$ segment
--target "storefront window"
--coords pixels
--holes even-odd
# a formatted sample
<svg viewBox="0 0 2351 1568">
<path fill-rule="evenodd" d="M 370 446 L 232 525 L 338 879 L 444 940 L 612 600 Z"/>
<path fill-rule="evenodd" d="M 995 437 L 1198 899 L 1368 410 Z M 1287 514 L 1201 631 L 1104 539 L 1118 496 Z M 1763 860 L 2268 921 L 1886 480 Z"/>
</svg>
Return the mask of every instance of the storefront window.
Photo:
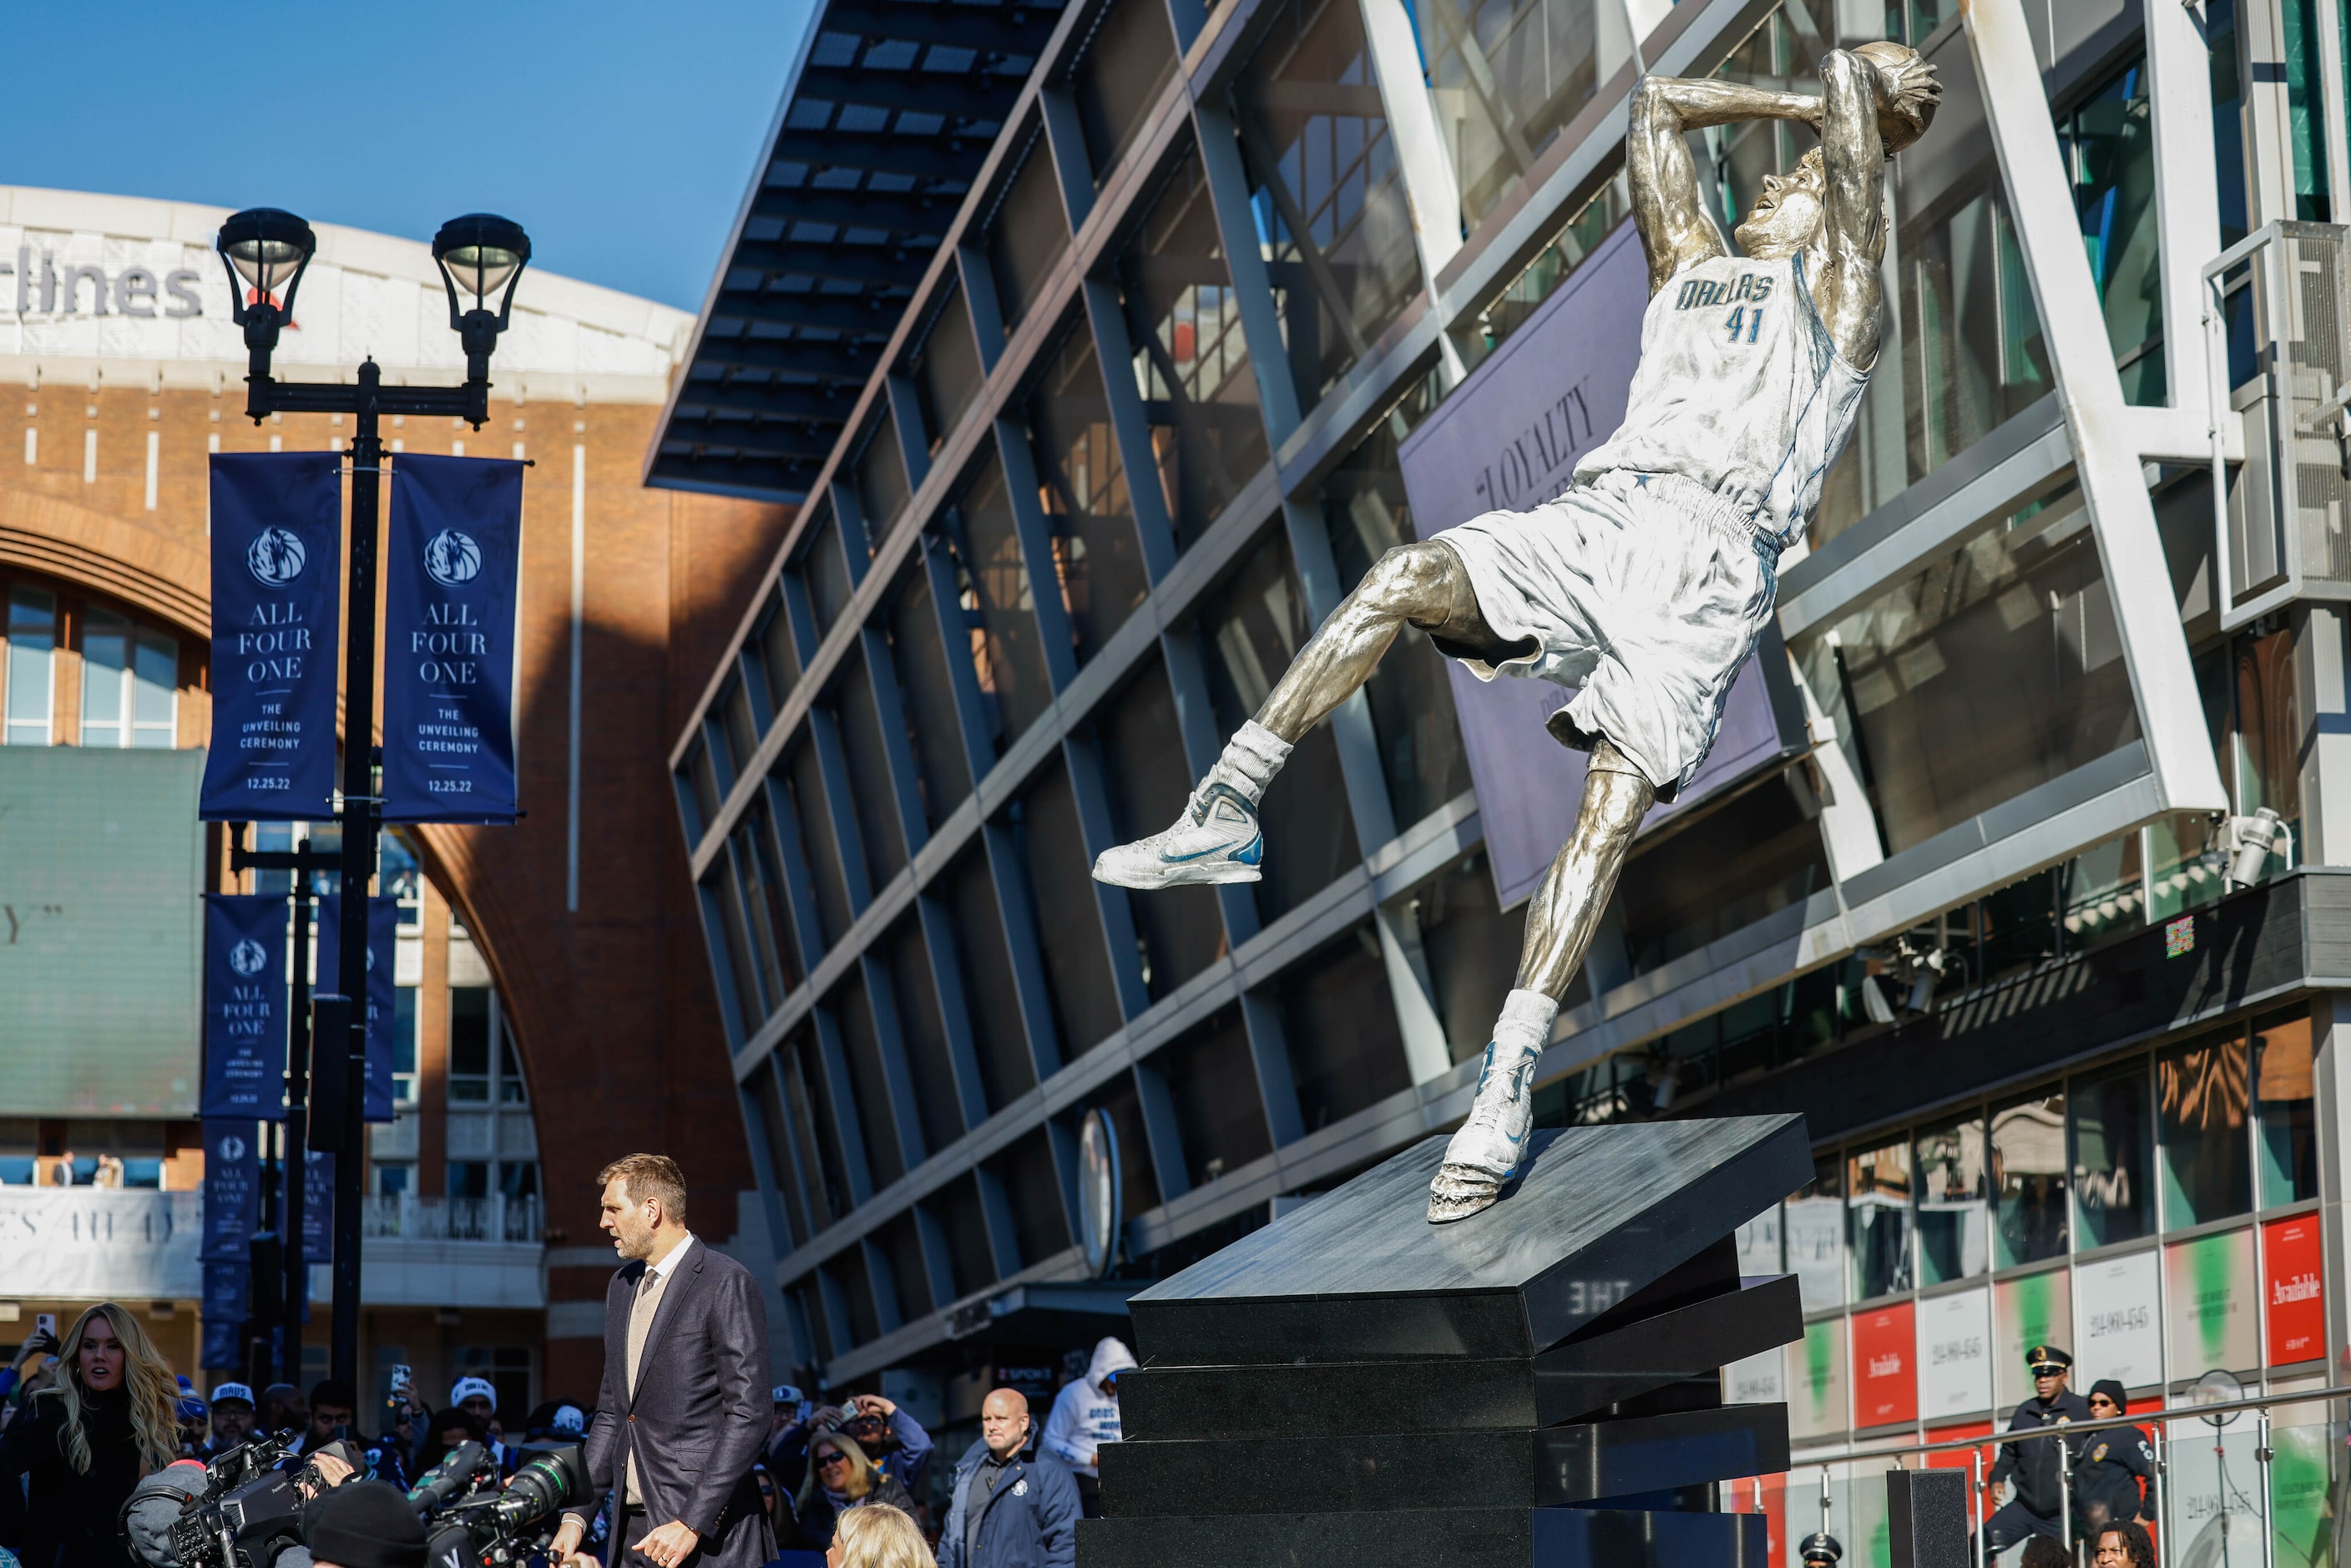
<svg viewBox="0 0 2351 1568">
<path fill-rule="evenodd" d="M 1522 325 L 1549 296 L 1575 271 L 1631 212 L 1627 176 L 1621 171 L 1606 183 L 1507 288 L 1480 315 L 1481 332 L 1459 343 L 1466 368 L 1472 369 Z"/>
<path fill-rule="evenodd" d="M 991 457 L 947 514 L 956 549 L 959 601 L 979 688 L 994 708 L 998 755 L 1024 731 L 1051 702 L 1031 593 L 1031 579 L 1024 565 L 1016 522 L 999 469 Z"/>
<path fill-rule="evenodd" d="M 1286 0 L 1234 89 L 1235 116 L 1251 189 L 1252 216 L 1267 257 L 1301 404 L 1311 406 L 1357 363 L 1422 286 L 1410 211 L 1365 45 L 1361 11 L 1347 0 Z"/>
<path fill-rule="evenodd" d="M 1081 323 L 1073 327 L 1046 360 L 1047 371 L 1028 403 L 1041 506 L 1053 532 L 1054 565 L 1068 613 L 1072 641 L 1081 664 L 1099 651 L 1148 592 L 1128 484 L 1110 419 L 1108 401 L 1091 335 Z"/>
<path fill-rule="evenodd" d="M 1406 623 L 1364 688 L 1395 824 L 1405 830 L 1471 787 L 1446 663 L 1422 630 Z M 1352 589 L 1387 550 L 1415 540 L 1412 518 L 1398 461 L 1394 419 L 1379 423 L 1323 483 L 1323 515 L 1341 582 Z"/>
<path fill-rule="evenodd" d="M 1161 484 L 1179 550 L 1194 543 L 1266 461 L 1268 448 L 1247 347 L 1198 151 L 1187 148 L 1169 173 L 1118 269 L 1133 350 L 1133 373 L 1149 421 Z"/>
<path fill-rule="evenodd" d="M 2152 1134 L 2148 1073 L 2143 1061 L 2094 1078 L 2075 1081 L 2073 1091 L 2072 1163 L 2080 1248 L 2087 1250 L 2150 1235 L 2156 1227 L 2150 1166 Z"/>
<path fill-rule="evenodd" d="M 1471 230 L 1529 168 L 1558 132 L 1630 57 L 1623 13 L 1612 0 L 1422 0 L 1408 9 L 1418 35 L 1429 89 L 1461 193 L 1461 227 Z"/>
<path fill-rule="evenodd" d="M 2065 1255 L 2071 1225 L 2067 1199 L 2068 1168 L 2065 1147 L 2066 1108 L 2064 1094 L 2047 1091 L 1994 1105 L 1990 1117 L 1990 1173 L 1995 1202 L 1994 1265 L 2004 1269 Z"/>
<path fill-rule="evenodd" d="M 2266 1207 L 2319 1197 L 2317 1130 L 2315 1126 L 2312 1023 L 2306 1013 L 2255 1022 L 2252 1038 L 2252 1065 L 2259 1115 L 2260 1203 Z"/>
<path fill-rule="evenodd" d="M 2061 503 L 1997 523 L 1834 623 L 1809 631 L 1794 644 L 1797 657 L 1872 800 L 1886 852 L 1896 855 L 1970 817 L 2135 742 L 2141 733 L 2114 613 L 2085 508 L 2070 494 Z"/>
<path fill-rule="evenodd" d="M 1907 1141 L 1853 1152 L 1846 1160 L 1853 1282 L 1855 1300 L 1866 1300 L 1912 1289 L 1914 1281 L 1910 1254 L 1911 1196 L 1910 1150 Z"/>
<path fill-rule="evenodd" d="M 1278 528 L 1270 529 L 1228 581 L 1207 596 L 1197 626 L 1218 731 L 1228 736 L 1256 714 L 1312 630 L 1285 541 Z M 1266 843 L 1261 880 L 1255 888 L 1259 917 L 1269 923 L 1331 883 L 1362 858 L 1334 742 L 1327 725 L 1318 725 L 1301 738 L 1260 806 Z"/>
<path fill-rule="evenodd" d="M 1981 1274 L 1989 1268 L 1989 1186 L 1985 1163 L 1985 1126 L 1980 1114 L 1922 1128 L 1916 1140 L 1920 1285 L 1930 1286 Z"/>
<path fill-rule="evenodd" d="M 8 591 L 5 744 L 48 745 L 51 740 L 52 663 L 55 645 L 56 601 L 53 595 L 41 590 L 18 585 Z"/>
<path fill-rule="evenodd" d="M 1056 186 L 1051 153 L 1041 130 L 1031 133 L 1018 172 L 1013 176 L 988 221 L 987 258 L 1006 333 L 1009 335 L 1036 303 L 1068 244 L 1067 213 Z"/>
<path fill-rule="evenodd" d="M 2164 1222 L 2169 1229 L 2197 1225 L 2247 1211 L 2252 1206 L 2248 1113 L 2248 1040 L 2241 1027 L 2227 1035 L 2163 1051 L 2157 1061 L 2158 1114 L 2164 1176 Z"/>
<path fill-rule="evenodd" d="M 1176 66 L 1176 50 L 1165 5 L 1159 0 L 1117 0 L 1102 13 L 1071 77 L 1071 95 L 1076 106 L 1094 183 L 1098 189 L 1130 146 Z"/>
<path fill-rule="evenodd" d="M 1802 1308 L 1808 1312 L 1840 1306 L 1846 1299 L 1844 1186 L 1843 1165 L 1834 1155 L 1815 1161 L 1814 1178 L 1789 1198 L 1783 1207 L 1787 1270 L 1798 1277 Z"/>
<path fill-rule="evenodd" d="M 2058 121 L 2059 137 L 2067 162 L 2080 225 L 2127 402 L 2161 405 L 2166 398 L 2166 370 L 2148 80 L 2144 56 L 2128 62 Z"/>
</svg>

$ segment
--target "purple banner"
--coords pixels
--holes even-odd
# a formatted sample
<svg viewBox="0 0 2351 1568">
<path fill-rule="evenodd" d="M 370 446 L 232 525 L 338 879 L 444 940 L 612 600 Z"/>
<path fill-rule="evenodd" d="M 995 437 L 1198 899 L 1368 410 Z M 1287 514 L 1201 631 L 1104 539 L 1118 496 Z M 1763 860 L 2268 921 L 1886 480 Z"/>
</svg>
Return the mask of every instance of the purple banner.
<svg viewBox="0 0 2351 1568">
<path fill-rule="evenodd" d="M 1417 536 L 1425 539 L 1489 510 L 1526 510 L 1565 492 L 1580 455 L 1612 435 L 1624 418 L 1648 296 L 1646 265 L 1633 223 L 1622 223 L 1495 352 L 1403 443 L 1398 455 Z M 1561 746 L 1544 729 L 1544 719 L 1572 698 L 1573 688 L 1514 676 L 1483 684 L 1456 662 L 1448 670 L 1499 907 L 1507 910 L 1530 895 L 1571 831 L 1581 799 L 1587 754 Z M 1767 628 L 1757 653 L 1734 681 L 1714 747 L 1696 778 L 1675 802 L 1651 810 L 1645 832 L 1802 744 L 1802 716 L 1775 628 Z"/>
</svg>

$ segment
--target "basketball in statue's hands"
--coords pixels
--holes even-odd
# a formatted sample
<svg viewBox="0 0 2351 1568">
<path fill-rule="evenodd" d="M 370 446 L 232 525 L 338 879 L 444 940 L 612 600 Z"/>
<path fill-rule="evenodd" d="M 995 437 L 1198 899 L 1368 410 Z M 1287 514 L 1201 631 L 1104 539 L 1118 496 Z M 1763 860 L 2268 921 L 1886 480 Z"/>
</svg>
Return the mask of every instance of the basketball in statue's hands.
<svg viewBox="0 0 2351 1568">
<path fill-rule="evenodd" d="M 1878 122 L 1886 152 L 1890 156 L 1916 142 L 1930 126 L 1939 105 L 1941 88 L 1933 68 L 1915 49 L 1893 41 L 1875 41 L 1858 46 L 1853 52 L 1868 60 L 1878 72 L 1881 87 Z"/>
</svg>

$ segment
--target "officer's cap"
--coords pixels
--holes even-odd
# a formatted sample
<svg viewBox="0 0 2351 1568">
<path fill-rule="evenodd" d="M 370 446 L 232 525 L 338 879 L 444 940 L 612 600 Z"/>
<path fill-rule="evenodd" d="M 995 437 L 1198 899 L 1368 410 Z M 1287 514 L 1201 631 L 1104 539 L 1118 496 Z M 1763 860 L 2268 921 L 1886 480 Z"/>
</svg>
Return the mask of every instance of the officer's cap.
<svg viewBox="0 0 2351 1568">
<path fill-rule="evenodd" d="M 2025 1359 L 2029 1369 L 2038 1375 L 2049 1372 L 2058 1372 L 2069 1369 L 2073 1363 L 2073 1357 L 2065 1350 L 2048 1344 L 2039 1344 L 2027 1351 Z"/>
<path fill-rule="evenodd" d="M 1801 1542 L 1800 1554 L 1804 1563 L 1835 1564 L 1841 1561 L 1843 1551 L 1841 1544 L 1832 1536 L 1821 1531 L 1809 1536 Z"/>
</svg>

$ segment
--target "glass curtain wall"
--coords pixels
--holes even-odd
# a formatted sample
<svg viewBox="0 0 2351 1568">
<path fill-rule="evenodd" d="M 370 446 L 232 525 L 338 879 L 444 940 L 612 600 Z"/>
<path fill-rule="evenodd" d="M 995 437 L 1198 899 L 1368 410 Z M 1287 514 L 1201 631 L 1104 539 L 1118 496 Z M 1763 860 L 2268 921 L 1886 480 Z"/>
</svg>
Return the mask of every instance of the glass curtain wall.
<svg viewBox="0 0 2351 1568">
<path fill-rule="evenodd" d="M 1356 364 L 1421 287 L 1408 203 L 1364 37 L 1361 13 L 1353 0 L 1280 0 L 1277 18 L 1235 84 L 1232 105 L 1251 190 L 1251 215 L 1268 262 L 1301 406 L 1311 407 Z"/>
</svg>

